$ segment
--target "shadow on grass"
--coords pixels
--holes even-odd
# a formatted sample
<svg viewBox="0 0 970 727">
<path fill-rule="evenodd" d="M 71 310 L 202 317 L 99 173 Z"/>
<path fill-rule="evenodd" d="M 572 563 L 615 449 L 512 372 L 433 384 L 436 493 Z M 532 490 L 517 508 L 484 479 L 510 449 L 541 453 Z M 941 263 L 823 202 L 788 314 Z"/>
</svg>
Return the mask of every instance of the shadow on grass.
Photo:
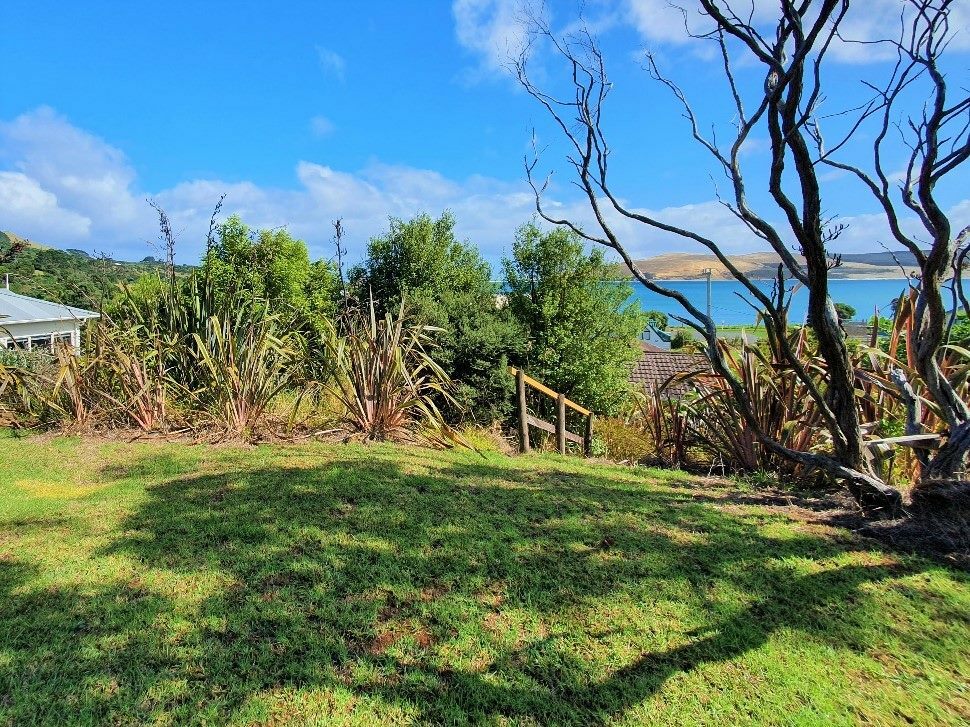
<svg viewBox="0 0 970 727">
<path fill-rule="evenodd" d="M 217 573 L 227 584 L 188 609 L 135 586 L 95 591 L 20 589 L 32 576 L 19 565 L 0 562 L 0 614 L 7 629 L 0 679 L 7 690 L 4 709 L 13 722 L 51 719 L 41 705 L 60 703 L 71 714 L 89 719 L 147 719 L 164 713 L 178 721 L 223 720 L 254 708 L 251 701 L 265 691 L 306 688 L 342 689 L 356 699 L 373 699 L 435 723 L 513 718 L 549 723 L 591 724 L 614 718 L 659 690 L 670 677 L 708 663 L 733 659 L 761 646 L 779 629 L 797 629 L 843 648 L 865 649 L 871 628 L 862 585 L 900 574 L 900 565 L 823 566 L 803 574 L 790 561 L 834 558 L 847 547 L 810 535 L 767 536 L 756 517 L 731 516 L 671 485 L 645 489 L 635 477 L 619 481 L 548 464 L 540 471 L 481 463 L 451 465 L 417 454 L 410 463 L 427 473 L 408 474 L 393 460 L 348 459 L 316 466 L 245 470 L 215 475 L 178 474 L 150 489 L 147 501 L 123 523 L 122 532 L 104 554 L 131 556 L 149 568 L 176 573 L 185 583 Z M 567 629 L 570 616 L 603 602 L 652 604 L 657 624 L 608 623 Z M 633 661 L 616 670 L 587 658 L 577 644 L 612 640 L 648 644 Z M 689 625 L 665 638 L 661 633 L 675 612 Z M 117 477 L 154 469 L 138 464 Z"/>
<path fill-rule="evenodd" d="M 172 611 L 172 602 L 133 584 L 91 591 L 81 588 L 23 588 L 37 576 L 37 570 L 9 558 L 0 560 L 0 720 L 13 724 L 62 724 L 72 722 L 103 723 L 116 722 L 134 704 L 119 704 L 119 696 L 134 687 L 141 699 L 157 691 L 161 679 L 179 667 L 166 647 L 164 634 L 153 627 L 159 617 Z"/>
</svg>

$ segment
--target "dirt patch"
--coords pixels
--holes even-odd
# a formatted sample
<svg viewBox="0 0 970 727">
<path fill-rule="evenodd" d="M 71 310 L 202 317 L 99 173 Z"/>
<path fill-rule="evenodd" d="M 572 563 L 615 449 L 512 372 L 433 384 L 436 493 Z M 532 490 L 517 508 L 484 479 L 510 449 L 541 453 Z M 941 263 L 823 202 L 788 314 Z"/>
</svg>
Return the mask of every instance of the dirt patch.
<svg viewBox="0 0 970 727">
<path fill-rule="evenodd" d="M 965 512 L 936 513 L 932 512 L 915 512 L 909 517 L 892 520 L 867 520 L 857 512 L 836 512 L 824 520 L 828 524 L 849 529 L 858 536 L 875 540 L 894 550 L 922 555 L 970 573 L 970 516 Z"/>
<path fill-rule="evenodd" d="M 436 585 L 427 586 L 421 589 L 418 596 L 418 600 L 425 603 L 435 601 L 443 597 L 449 593 L 450 589 L 442 584 L 434 584 Z"/>
<path fill-rule="evenodd" d="M 745 506 L 756 506 L 783 513 L 788 517 L 819 528 L 819 534 L 838 538 L 838 529 L 848 530 L 856 536 L 877 542 L 889 551 L 921 555 L 970 573 L 970 511 L 954 509 L 950 510 L 911 508 L 908 517 L 891 520 L 874 520 L 865 518 L 851 497 L 843 491 L 800 493 L 771 489 L 743 492 L 727 487 L 728 481 L 714 480 L 707 483 L 699 483 L 689 488 L 693 499 L 705 500 L 725 509 L 741 508 Z"/>
<path fill-rule="evenodd" d="M 371 640 L 366 650 L 372 656 L 381 656 L 400 641 L 406 638 L 410 637 L 419 649 L 424 650 L 431 646 L 433 642 L 431 634 L 422 626 L 411 621 L 405 621 L 383 631 Z"/>
</svg>

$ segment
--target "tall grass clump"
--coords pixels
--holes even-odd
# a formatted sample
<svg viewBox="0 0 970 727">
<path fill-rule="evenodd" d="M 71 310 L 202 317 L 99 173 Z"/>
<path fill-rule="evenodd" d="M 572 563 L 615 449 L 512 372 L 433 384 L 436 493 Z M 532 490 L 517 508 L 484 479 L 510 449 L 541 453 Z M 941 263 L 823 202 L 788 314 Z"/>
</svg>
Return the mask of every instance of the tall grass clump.
<svg viewBox="0 0 970 727">
<path fill-rule="evenodd" d="M 450 377 L 431 355 L 437 344 L 434 337 L 441 329 L 424 324 L 411 317 L 403 301 L 396 312 L 378 316 L 372 299 L 365 310 L 348 314 L 339 331 L 335 324 L 329 323 L 324 342 L 333 363 L 333 374 L 326 386 L 342 407 L 339 420 L 349 434 L 367 440 L 411 441 L 421 438 L 441 442 L 457 437 L 446 423 L 439 407 L 439 402 L 455 405 Z"/>
<path fill-rule="evenodd" d="M 641 397 L 635 420 L 653 442 L 658 455 L 665 454 L 668 461 L 696 451 L 729 470 L 746 473 L 771 472 L 787 480 L 815 484 L 829 482 L 819 473 L 780 457 L 761 445 L 756 430 L 790 449 L 802 452 L 832 452 L 832 444 L 820 412 L 805 380 L 777 353 L 782 345 L 791 350 L 813 386 L 824 393 L 828 373 L 808 327 L 782 333 L 771 329 L 761 341 L 719 342 L 725 360 L 743 386 L 750 403 L 753 422 L 744 417 L 726 380 L 707 371 L 697 371 L 674 378 L 668 385 L 689 386 L 690 392 L 677 401 L 660 396 Z M 894 316 L 881 337 L 876 328 L 867 344 L 852 342 L 850 353 L 859 415 L 867 441 L 874 442 L 865 455 L 884 480 L 902 488 L 920 483 L 931 454 L 926 449 L 880 444 L 878 440 L 906 434 L 947 434 L 943 419 L 905 344 L 910 339 L 916 292 L 901 297 Z M 970 397 L 970 349 L 956 344 L 943 347 L 940 359 L 941 369 L 963 399 Z"/>
<path fill-rule="evenodd" d="M 791 369 L 781 365 L 772 354 L 771 347 L 744 339 L 738 347 L 722 341 L 720 345 L 726 362 L 743 385 L 750 401 L 754 425 L 742 416 L 733 393 L 724 379 L 705 372 L 690 376 L 695 385 L 695 393 L 683 400 L 688 412 L 686 420 L 690 435 L 698 447 L 719 464 L 736 471 L 749 472 L 769 471 L 799 478 L 806 474 L 802 467 L 767 450 L 759 441 L 756 428 L 773 440 L 795 451 L 810 451 L 825 441 L 824 428 L 806 386 Z M 807 328 L 791 335 L 789 344 L 808 370 L 817 375 L 821 373 L 822 362 L 809 351 Z"/>
<path fill-rule="evenodd" d="M 163 294 L 146 307 L 130 296 L 87 328 L 81 351 L 62 345 L 49 352 L 6 352 L 0 360 L 0 418 L 18 426 L 55 426 L 75 430 L 133 426 L 144 432 L 164 432 L 176 429 L 208 434 L 217 431 L 229 436 L 251 438 L 273 425 L 266 416 L 275 400 L 295 382 L 303 341 L 300 332 L 255 299 L 233 298 L 217 303 L 208 280 L 195 274 L 169 286 L 159 286 Z"/>
<path fill-rule="evenodd" d="M 252 305 L 241 304 L 233 314 L 226 310 L 225 315 L 214 315 L 206 321 L 206 335 L 192 334 L 200 370 L 200 387 L 190 393 L 217 425 L 232 435 L 247 437 L 253 435 L 264 421 L 267 411 L 275 399 L 285 391 L 295 378 L 298 354 L 298 344 L 294 333 L 280 329 L 278 316 L 254 310 Z"/>
</svg>

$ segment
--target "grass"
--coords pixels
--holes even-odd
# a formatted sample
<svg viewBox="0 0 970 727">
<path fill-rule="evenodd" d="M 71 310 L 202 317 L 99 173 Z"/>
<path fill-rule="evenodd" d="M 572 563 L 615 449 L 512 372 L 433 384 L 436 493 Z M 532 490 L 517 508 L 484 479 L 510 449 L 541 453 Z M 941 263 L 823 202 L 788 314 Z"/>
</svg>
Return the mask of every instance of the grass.
<svg viewBox="0 0 970 727">
<path fill-rule="evenodd" d="M 767 330 L 763 324 L 756 325 L 753 323 L 749 325 L 718 325 L 717 328 L 719 337 L 731 341 L 736 340 L 740 341 L 743 335 L 749 339 L 758 340 L 763 340 L 767 338 Z M 700 335 L 691 329 L 686 327 L 669 327 L 668 332 L 674 334 L 681 332 L 696 341 L 700 342 L 703 340 Z M 790 329 L 796 328 L 791 325 Z"/>
<path fill-rule="evenodd" d="M 970 717 L 970 577 L 914 556 L 897 554 L 845 532 L 723 497 L 729 493 L 675 472 L 624 469 L 553 456 L 504 457 L 384 446 L 324 445 L 234 447 L 110 443 L 68 438 L 0 438 L 0 723 L 295 723 L 682 724 L 962 724 Z"/>
</svg>

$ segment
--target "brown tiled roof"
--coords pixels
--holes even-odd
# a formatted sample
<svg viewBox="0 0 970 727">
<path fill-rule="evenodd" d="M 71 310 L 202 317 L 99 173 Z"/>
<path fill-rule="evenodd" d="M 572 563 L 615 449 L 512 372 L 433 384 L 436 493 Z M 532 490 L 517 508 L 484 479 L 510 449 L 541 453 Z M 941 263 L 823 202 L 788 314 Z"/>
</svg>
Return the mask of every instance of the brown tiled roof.
<svg viewBox="0 0 970 727">
<path fill-rule="evenodd" d="M 630 381 L 634 384 L 644 388 L 649 392 L 661 386 L 674 375 L 702 370 L 710 370 L 710 365 L 706 355 L 657 350 L 653 351 L 644 348 L 642 355 L 635 365 L 630 375 Z M 690 386 L 685 383 L 668 387 L 666 391 L 670 396 L 677 397 L 690 390 Z"/>
</svg>

